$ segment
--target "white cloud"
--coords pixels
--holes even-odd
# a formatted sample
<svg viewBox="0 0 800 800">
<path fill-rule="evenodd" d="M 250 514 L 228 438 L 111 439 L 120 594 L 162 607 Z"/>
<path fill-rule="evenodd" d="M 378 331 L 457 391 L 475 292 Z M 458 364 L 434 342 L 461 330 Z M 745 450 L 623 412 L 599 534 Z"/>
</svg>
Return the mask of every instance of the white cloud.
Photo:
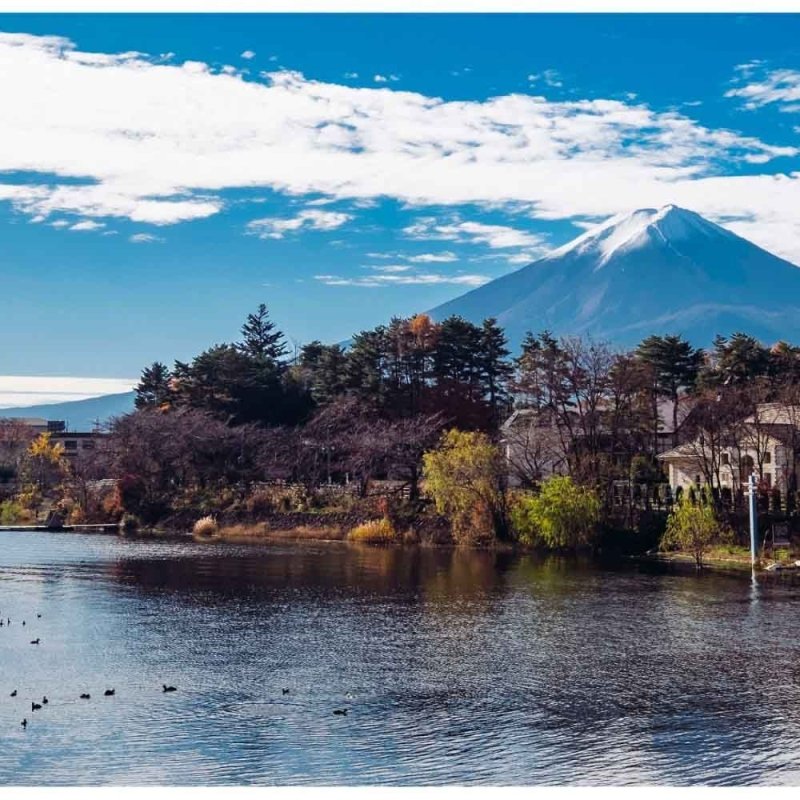
<svg viewBox="0 0 800 800">
<path fill-rule="evenodd" d="M 240 55 L 241 58 L 246 60 L 250 60 L 254 58 L 256 54 L 254 51 L 248 49 L 248 50 L 243 51 Z"/>
<path fill-rule="evenodd" d="M 291 218 L 264 218 L 253 220 L 247 224 L 248 231 L 263 239 L 282 239 L 287 232 L 296 231 L 303 228 L 326 231 L 338 228 L 353 218 L 350 214 L 339 212 L 330 212 L 308 209 Z"/>
<path fill-rule="evenodd" d="M 133 379 L 111 379 L 68 377 L 16 376 L 0 375 L 0 409 L 12 407 L 64 402 L 111 394 L 127 392 L 133 389 L 137 382 Z"/>
<path fill-rule="evenodd" d="M 509 264 L 516 265 L 522 265 L 530 263 L 542 256 L 542 251 L 528 252 L 523 252 L 525 251 L 509 255 L 506 259 Z"/>
<path fill-rule="evenodd" d="M 458 256 L 454 253 L 450 251 L 442 251 L 437 253 L 406 254 L 393 252 L 370 252 L 366 254 L 368 258 L 384 260 L 397 260 L 406 261 L 410 263 L 450 263 L 458 260 Z"/>
<path fill-rule="evenodd" d="M 472 221 L 456 221 L 448 223 L 440 223 L 435 218 L 424 217 L 402 230 L 405 234 L 414 239 L 425 239 L 457 241 L 485 245 L 492 249 L 523 247 L 540 247 L 544 249 L 545 240 L 542 236 L 507 226 L 486 224 Z"/>
<path fill-rule="evenodd" d="M 795 146 L 775 145 L 729 130 L 707 127 L 676 111 L 658 111 L 639 101 L 596 98 L 555 101 L 523 94 L 499 96 L 482 101 L 444 100 L 388 86 L 365 88 L 309 80 L 296 72 L 279 71 L 248 81 L 196 61 L 179 64 L 130 52 L 113 54 L 81 52 L 65 38 L 0 33 L 0 74 L 14 75 L 14 81 L 0 81 L 0 173 L 41 173 L 39 182 L 0 183 L 0 197 L 31 216 L 76 215 L 82 218 L 119 217 L 143 223 L 164 225 L 216 215 L 225 206 L 221 194 L 228 189 L 261 188 L 296 196 L 313 193 L 351 202 L 390 197 L 408 205 L 435 206 L 527 204 L 540 219 L 597 218 L 639 207 L 678 203 L 718 220 L 735 219 L 752 223 L 754 241 L 771 245 L 780 230 L 780 251 L 800 257 L 800 170 L 781 175 L 742 173 L 741 166 L 799 154 Z M 738 95 L 752 104 L 775 102 L 794 105 L 786 70 L 772 88 L 782 91 L 780 101 L 761 90 Z M 750 85 L 762 65 L 751 66 Z"/>
<path fill-rule="evenodd" d="M 559 88 L 563 87 L 563 81 L 559 72 L 554 69 L 547 69 L 540 73 L 528 74 L 527 79 L 531 84 L 542 83 L 551 88 Z"/>
<path fill-rule="evenodd" d="M 371 288 L 375 288 L 391 286 L 428 285 L 444 284 L 466 286 L 479 286 L 491 280 L 488 276 L 473 274 L 459 274 L 451 275 L 436 273 L 423 273 L 399 274 L 389 270 L 388 273 L 356 278 L 347 277 L 336 275 L 314 275 L 316 280 L 330 286 L 349 286 Z"/>
<path fill-rule="evenodd" d="M 355 72 L 347 72 L 343 74 L 346 79 L 358 79 L 359 75 L 359 73 Z"/>
<path fill-rule="evenodd" d="M 91 220 L 84 220 L 70 226 L 69 229 L 73 231 L 94 231 L 99 230 L 105 227 L 105 223 L 103 223 Z"/>
<path fill-rule="evenodd" d="M 382 83 L 395 82 L 399 80 L 399 76 L 394 74 L 386 75 L 378 74 L 373 75 L 373 81 L 376 83 Z"/>
<path fill-rule="evenodd" d="M 146 243 L 160 243 L 164 241 L 163 237 L 161 237 L 148 233 L 138 233 L 130 236 L 128 240 L 129 242 L 137 244 Z"/>
<path fill-rule="evenodd" d="M 458 257 L 452 251 L 445 251 L 438 253 L 426 253 L 409 256 L 407 256 L 408 261 L 415 263 L 446 263 L 456 261 Z"/>
<path fill-rule="evenodd" d="M 751 62 L 737 66 L 737 86 L 726 92 L 726 97 L 735 97 L 743 100 L 745 108 L 752 110 L 766 105 L 775 104 L 782 112 L 800 112 L 800 71 L 788 69 L 765 70 L 763 62 Z"/>
<path fill-rule="evenodd" d="M 302 201 L 305 206 L 323 206 L 332 204 L 338 201 L 336 198 L 326 197 L 319 197 L 321 198 L 310 199 L 312 200 L 305 199 Z"/>
<path fill-rule="evenodd" d="M 378 272 L 385 273 L 398 273 L 410 271 L 414 268 L 409 265 L 394 264 L 392 265 L 370 265 L 365 268 Z"/>
</svg>

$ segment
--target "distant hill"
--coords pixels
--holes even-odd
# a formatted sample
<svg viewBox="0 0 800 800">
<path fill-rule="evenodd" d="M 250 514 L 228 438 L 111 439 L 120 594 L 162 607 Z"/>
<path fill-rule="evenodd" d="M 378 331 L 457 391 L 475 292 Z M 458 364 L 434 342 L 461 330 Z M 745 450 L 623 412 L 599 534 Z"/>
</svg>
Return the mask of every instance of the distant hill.
<svg viewBox="0 0 800 800">
<path fill-rule="evenodd" d="M 112 417 L 125 414 L 134 410 L 135 392 L 130 392 L 101 396 L 82 400 L 15 408 L 0 408 L 0 418 L 32 417 L 53 420 L 64 420 L 71 431 L 91 431 L 99 419 L 101 424 L 106 422 Z"/>
<path fill-rule="evenodd" d="M 429 315 L 437 321 L 454 314 L 478 324 L 486 317 L 495 317 L 504 329 L 515 351 L 528 330 L 537 333 L 547 328 L 557 335 L 589 334 L 625 346 L 633 346 L 650 334 L 681 334 L 698 346 L 708 347 L 716 334 L 728 335 L 739 330 L 748 333 L 769 344 L 781 339 L 800 343 L 800 269 L 696 213 L 670 205 L 659 209 L 644 209 L 612 218 L 544 257 L 515 272 L 507 274 L 433 309 Z"/>
</svg>

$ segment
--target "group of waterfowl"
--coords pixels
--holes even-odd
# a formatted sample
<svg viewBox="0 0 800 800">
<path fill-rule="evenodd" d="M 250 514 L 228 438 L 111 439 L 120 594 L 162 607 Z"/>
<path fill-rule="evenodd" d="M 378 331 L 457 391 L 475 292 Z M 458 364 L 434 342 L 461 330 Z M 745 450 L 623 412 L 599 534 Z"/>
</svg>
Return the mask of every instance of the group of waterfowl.
<svg viewBox="0 0 800 800">
<path fill-rule="evenodd" d="M 50 702 L 45 694 L 42 698 L 41 702 L 31 701 L 31 713 L 40 710 Z M 161 684 L 163 693 L 171 693 L 177 691 L 177 687 L 165 684 Z M 108 697 L 115 696 L 115 688 L 110 688 L 103 691 L 103 696 Z M 9 617 L 4 620 L 0 618 L 0 627 L 9 626 L 13 623 Z M 79 695 L 80 700 L 87 700 L 91 699 L 91 693 L 85 692 Z M 39 645 L 42 637 L 38 637 L 30 641 L 30 645 Z M 10 693 L 10 697 L 14 698 L 18 696 L 18 689 L 13 689 Z M 27 718 L 23 718 L 20 724 L 23 728 L 27 728 L 28 724 Z M 41 619 L 42 615 L 37 612 L 36 619 Z M 26 620 L 21 621 L 22 626 L 26 626 Z"/>
<path fill-rule="evenodd" d="M 31 713 L 40 710 L 49 702 L 47 696 L 43 696 L 41 702 L 31 701 Z M 172 693 L 177 691 L 177 687 L 170 685 L 162 684 L 162 693 Z M 333 710 L 333 714 L 337 716 L 345 716 L 349 713 L 347 708 L 337 708 Z M 107 697 L 115 696 L 115 688 L 105 689 L 103 695 Z M 80 700 L 88 700 L 92 698 L 90 693 L 84 692 L 79 695 Z M 0 618 L 0 628 L 6 625 L 11 626 L 11 618 L 6 618 L 5 622 Z M 30 641 L 30 645 L 39 645 L 42 638 L 38 637 Z M 28 722 L 27 718 L 23 718 L 20 724 L 23 728 L 27 728 Z M 14 689 L 10 694 L 11 699 L 18 696 L 18 690 Z M 286 695 L 290 694 L 290 688 L 282 688 L 282 695 Z M 36 614 L 37 618 L 41 618 L 42 614 Z M 27 623 L 23 620 L 21 625 L 25 626 Z"/>
<path fill-rule="evenodd" d="M 5 620 L 1 619 L 0 620 L 0 627 L 3 627 L 7 625 L 10 626 L 11 622 L 10 618 L 6 618 Z M 22 619 L 22 623 L 21 621 L 22 626 L 26 626 L 26 621 Z M 41 614 L 36 614 L 37 618 L 41 618 Z"/>
<path fill-rule="evenodd" d="M 41 710 L 43 706 L 49 703 L 48 697 L 44 695 L 40 703 L 33 701 L 31 703 L 31 713 Z M 162 692 L 169 693 L 177 691 L 177 687 L 162 684 Z M 115 688 L 104 690 L 103 696 L 108 697 L 115 696 Z M 81 693 L 79 697 L 83 700 L 87 700 L 91 699 L 90 693 Z M 20 724 L 24 729 L 29 724 L 27 718 L 24 718 Z M 18 693 L 16 688 L 9 694 L 12 698 L 16 697 Z"/>
<path fill-rule="evenodd" d="M 31 713 L 39 710 L 49 702 L 47 696 L 43 696 L 41 703 L 31 701 Z M 171 693 L 177 691 L 177 687 L 170 685 L 162 684 L 162 693 Z M 348 708 L 337 708 L 333 710 L 333 714 L 337 716 L 346 716 L 348 713 Z M 104 696 L 109 697 L 115 695 L 115 688 L 104 690 Z M 80 699 L 87 700 L 91 698 L 90 693 L 80 693 Z M 27 728 L 28 722 L 26 717 L 20 723 L 23 728 Z M 14 698 L 19 694 L 16 688 L 10 693 L 10 697 Z M 282 688 L 282 694 L 287 696 L 290 692 L 289 688 Z"/>
</svg>

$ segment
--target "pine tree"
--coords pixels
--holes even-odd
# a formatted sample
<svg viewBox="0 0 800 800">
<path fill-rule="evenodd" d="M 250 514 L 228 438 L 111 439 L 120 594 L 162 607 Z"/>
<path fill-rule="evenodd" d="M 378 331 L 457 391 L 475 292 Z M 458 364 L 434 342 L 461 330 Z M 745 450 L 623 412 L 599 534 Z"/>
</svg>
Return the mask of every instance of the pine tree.
<svg viewBox="0 0 800 800">
<path fill-rule="evenodd" d="M 480 370 L 485 392 L 488 397 L 491 413 L 493 428 L 499 424 L 502 408 L 508 405 L 509 397 L 507 389 L 507 385 L 513 374 L 513 365 L 507 360 L 510 353 L 507 347 L 507 340 L 503 329 L 497 325 L 496 318 L 486 318 L 483 323 L 481 331 Z"/>
<path fill-rule="evenodd" d="M 770 355 L 769 350 L 753 337 L 740 331 L 732 335 L 729 339 L 718 335 L 714 340 L 714 359 L 716 363 L 715 370 L 717 382 L 723 385 L 745 385 L 754 378 L 761 377 L 768 374 L 770 366 Z"/>
<path fill-rule="evenodd" d="M 485 430 L 492 427 L 491 410 L 485 398 L 482 376 L 482 328 L 458 316 L 451 316 L 440 323 L 438 340 L 433 356 L 432 378 L 434 382 L 432 410 L 439 410 L 445 413 L 455 426 L 464 429 L 478 429 Z"/>
<path fill-rule="evenodd" d="M 372 330 L 366 330 L 354 335 L 347 353 L 346 372 L 347 387 L 353 391 L 363 402 L 380 407 L 385 406 L 387 393 L 385 375 L 387 356 L 387 342 L 386 327 L 380 326 Z"/>
<path fill-rule="evenodd" d="M 513 383 L 513 390 L 518 396 L 518 406 L 528 407 L 555 412 L 562 410 L 571 404 L 566 383 L 566 374 L 565 356 L 560 343 L 547 329 L 534 336 L 530 331 L 523 341 L 520 354 L 514 362 L 515 372 Z"/>
<path fill-rule="evenodd" d="M 135 389 L 136 394 L 135 405 L 136 409 L 161 407 L 170 402 L 171 390 L 170 381 L 172 376 L 169 370 L 163 363 L 156 361 L 142 371 L 141 378 Z"/>
<path fill-rule="evenodd" d="M 635 352 L 641 361 L 650 366 L 653 372 L 654 416 L 654 424 L 657 425 L 657 410 L 656 401 L 658 396 L 668 397 L 672 403 L 673 429 L 673 447 L 678 444 L 678 401 L 681 390 L 690 391 L 695 387 L 704 355 L 703 350 L 693 348 L 689 342 L 677 335 L 658 336 L 653 334 L 642 341 Z"/>
<path fill-rule="evenodd" d="M 446 318 L 441 324 L 438 342 L 434 359 L 434 371 L 438 384 L 449 384 L 459 387 L 459 391 L 466 391 L 470 400 L 474 400 L 480 394 L 482 331 L 479 327 L 456 315 Z"/>
<path fill-rule="evenodd" d="M 316 341 L 302 347 L 300 367 L 307 373 L 307 383 L 310 387 L 315 402 L 321 405 L 326 405 L 345 392 L 347 383 L 346 376 L 347 356 L 339 344 L 331 345 L 324 345 Z"/>
<path fill-rule="evenodd" d="M 283 333 L 275 328 L 275 324 L 270 319 L 266 305 L 261 303 L 255 313 L 249 314 L 241 330 L 243 341 L 237 346 L 240 351 L 252 358 L 271 363 L 276 367 L 280 361 L 288 352 L 288 347 L 285 341 Z"/>
</svg>

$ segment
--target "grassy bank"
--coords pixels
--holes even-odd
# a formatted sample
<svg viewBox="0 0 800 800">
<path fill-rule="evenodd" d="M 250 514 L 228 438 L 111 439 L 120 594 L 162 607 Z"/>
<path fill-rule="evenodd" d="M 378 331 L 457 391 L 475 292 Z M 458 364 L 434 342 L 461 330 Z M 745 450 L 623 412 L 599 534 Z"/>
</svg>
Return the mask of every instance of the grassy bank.
<svg viewBox="0 0 800 800">
<path fill-rule="evenodd" d="M 750 551 L 747 547 L 735 545 L 714 545 L 703 558 L 703 569 L 709 569 L 751 573 L 752 569 Z M 800 553 L 791 549 L 782 549 L 772 553 L 759 553 L 755 569 L 760 572 L 764 571 L 772 564 L 777 564 L 783 566 L 792 566 L 795 561 L 800 559 Z M 647 556 L 649 560 L 695 566 L 695 556 L 690 553 L 677 551 L 666 553 L 657 553 Z"/>
<path fill-rule="evenodd" d="M 241 523 L 221 526 L 215 531 L 211 533 L 197 533 L 192 536 L 196 541 L 207 542 L 215 541 L 236 543 L 241 542 L 276 542 L 299 541 L 341 541 L 345 539 L 347 534 L 347 529 L 340 525 L 326 525 L 318 526 L 300 525 L 282 528 L 274 528 L 264 522 L 258 523 Z"/>
</svg>

